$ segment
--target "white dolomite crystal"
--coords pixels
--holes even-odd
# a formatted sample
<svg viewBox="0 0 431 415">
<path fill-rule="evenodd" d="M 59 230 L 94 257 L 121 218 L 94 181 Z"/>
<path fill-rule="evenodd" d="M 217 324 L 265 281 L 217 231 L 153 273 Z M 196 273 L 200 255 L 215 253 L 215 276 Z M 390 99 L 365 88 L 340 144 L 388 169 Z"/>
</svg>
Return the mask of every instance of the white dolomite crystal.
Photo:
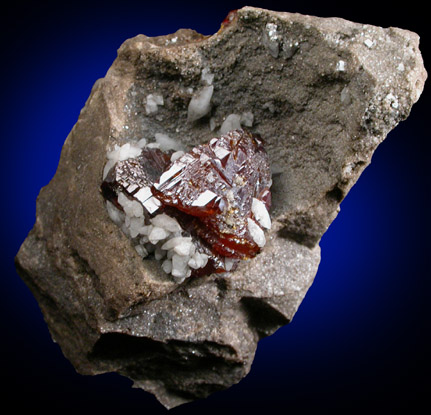
<svg viewBox="0 0 431 415">
<path fill-rule="evenodd" d="M 138 202 L 134 200 L 131 200 L 121 192 L 118 195 L 118 202 L 123 208 L 126 215 L 130 217 L 134 217 L 132 216 L 138 217 L 143 216 L 143 206 Z"/>
<path fill-rule="evenodd" d="M 266 240 L 264 233 L 264 231 L 260 228 L 258 224 L 251 219 L 249 217 L 247 220 L 248 226 L 248 230 L 255 243 L 261 248 L 265 246 Z"/>
<path fill-rule="evenodd" d="M 210 73 L 210 69 L 207 67 L 206 67 L 202 70 L 201 75 L 201 79 L 204 83 L 208 85 L 212 85 L 214 77 L 214 74 Z"/>
<path fill-rule="evenodd" d="M 180 232 L 182 228 L 181 227 L 176 219 L 167 215 L 163 213 L 158 215 L 151 219 L 151 223 L 155 226 L 166 229 L 168 231 L 173 233 L 178 232 Z"/>
<path fill-rule="evenodd" d="M 171 250 L 173 249 L 178 245 L 184 244 L 192 241 L 191 237 L 175 237 L 168 240 L 168 241 L 163 244 L 161 248 L 165 250 Z"/>
<path fill-rule="evenodd" d="M 220 134 L 223 135 L 229 132 L 229 131 L 241 128 L 241 124 L 240 119 L 241 121 L 241 116 L 237 114 L 231 114 L 227 116 L 220 129 Z"/>
<path fill-rule="evenodd" d="M 146 106 L 145 106 L 147 114 L 149 114 L 154 113 L 158 111 L 158 106 L 164 105 L 164 101 L 162 96 L 159 94 L 149 94 L 146 99 Z"/>
<path fill-rule="evenodd" d="M 188 109 L 188 121 L 191 122 L 195 121 L 203 117 L 209 113 L 211 106 L 210 102 L 213 94 L 214 88 L 212 85 L 204 87 L 194 94 L 189 104 Z"/>
<path fill-rule="evenodd" d="M 151 231 L 152 232 L 148 235 L 149 241 L 153 244 L 155 244 L 160 241 L 165 239 L 169 236 L 169 232 L 166 229 L 155 226 Z"/>
<path fill-rule="evenodd" d="M 182 145 L 177 141 L 171 138 L 166 134 L 160 133 L 156 133 L 155 136 L 156 141 L 159 145 L 160 150 L 165 151 L 174 150 L 178 151 L 183 149 Z"/>
<path fill-rule="evenodd" d="M 253 197 L 252 204 L 252 212 L 255 218 L 262 227 L 266 229 L 270 229 L 271 227 L 271 221 L 269 213 L 265 205 L 261 200 L 254 198 Z"/>
</svg>

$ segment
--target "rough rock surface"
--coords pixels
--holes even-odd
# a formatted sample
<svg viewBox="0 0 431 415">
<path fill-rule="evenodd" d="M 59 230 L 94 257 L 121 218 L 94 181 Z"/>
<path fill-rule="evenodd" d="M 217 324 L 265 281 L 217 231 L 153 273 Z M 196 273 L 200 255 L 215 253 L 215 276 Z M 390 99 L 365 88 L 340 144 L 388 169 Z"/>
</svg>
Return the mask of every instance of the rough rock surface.
<svg viewBox="0 0 431 415">
<path fill-rule="evenodd" d="M 186 29 L 163 37 L 149 38 L 142 35 L 125 41 L 106 77 L 96 82 L 84 109 L 65 143 L 56 175 L 38 196 L 36 223 L 16 257 L 17 269 L 36 297 L 55 341 L 81 374 L 95 374 L 114 370 L 134 380 L 136 385 L 156 395 L 162 404 L 169 408 L 228 387 L 248 374 L 259 338 L 269 335 L 291 320 L 315 277 L 320 257 L 318 242 L 338 212 L 340 203 L 370 161 L 373 151 L 397 123 L 406 118 L 421 92 L 426 78 L 416 34 L 401 29 L 367 26 L 335 18 L 327 19 L 245 7 L 232 16 L 217 34 L 207 37 Z M 250 129 L 264 137 L 273 168 L 273 226 L 263 252 L 227 276 L 214 275 L 187 280 L 179 286 L 162 272 L 157 262 L 140 258 L 125 235 L 109 218 L 99 191 L 107 150 L 128 140 L 153 139 L 156 133 L 169 135 L 188 149 L 215 136 L 230 113 L 237 124 L 243 113 Z M 188 119 L 188 104 L 209 82 L 214 87 L 210 104 L 199 119 Z M 148 107 L 150 93 L 163 99 Z"/>
</svg>

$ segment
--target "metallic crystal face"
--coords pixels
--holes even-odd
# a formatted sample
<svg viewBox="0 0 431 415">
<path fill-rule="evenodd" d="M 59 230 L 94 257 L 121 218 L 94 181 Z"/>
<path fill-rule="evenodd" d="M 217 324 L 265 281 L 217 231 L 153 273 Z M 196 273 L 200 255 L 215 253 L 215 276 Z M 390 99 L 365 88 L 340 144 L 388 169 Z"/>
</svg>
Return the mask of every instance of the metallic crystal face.
<svg viewBox="0 0 431 415">
<path fill-rule="evenodd" d="M 171 161 L 170 154 L 164 153 L 157 149 L 145 149 L 139 157 L 118 162 L 109 172 L 102 186 L 102 195 L 120 209 L 123 207 L 117 202 L 120 191 L 132 200 L 137 200 L 143 205 L 147 222 L 156 214 L 164 213 L 177 219 L 184 232 L 208 258 L 206 265 L 193 271 L 193 276 L 233 270 L 240 259 L 252 258 L 259 253 L 265 243 L 264 229 L 269 229 L 271 225 L 269 210 L 271 202 L 270 192 L 271 178 L 268 156 L 259 137 L 243 130 L 234 130 L 218 138 L 211 139 L 209 143 L 197 146 L 190 151 Z"/>
</svg>

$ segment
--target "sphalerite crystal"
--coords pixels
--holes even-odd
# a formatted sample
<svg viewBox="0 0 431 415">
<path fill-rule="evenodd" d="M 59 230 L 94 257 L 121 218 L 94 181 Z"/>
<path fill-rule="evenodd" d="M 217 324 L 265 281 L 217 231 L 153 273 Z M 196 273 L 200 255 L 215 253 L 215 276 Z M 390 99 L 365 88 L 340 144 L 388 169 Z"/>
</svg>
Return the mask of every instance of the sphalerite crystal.
<svg viewBox="0 0 431 415">
<path fill-rule="evenodd" d="M 271 199 L 270 187 L 272 183 L 268 157 L 261 138 L 244 130 L 234 130 L 218 138 L 211 139 L 209 143 L 197 146 L 187 153 L 167 151 L 128 143 L 110 153 L 104 180 L 101 187 L 111 218 L 134 240 L 136 251 L 144 257 L 153 252 L 156 259 L 163 260 L 162 268 L 179 282 L 190 276 L 204 275 L 215 272 L 219 273 L 233 270 L 239 260 L 251 258 L 258 254 L 265 244 L 264 229 L 269 229 L 271 225 L 269 214 Z"/>
</svg>

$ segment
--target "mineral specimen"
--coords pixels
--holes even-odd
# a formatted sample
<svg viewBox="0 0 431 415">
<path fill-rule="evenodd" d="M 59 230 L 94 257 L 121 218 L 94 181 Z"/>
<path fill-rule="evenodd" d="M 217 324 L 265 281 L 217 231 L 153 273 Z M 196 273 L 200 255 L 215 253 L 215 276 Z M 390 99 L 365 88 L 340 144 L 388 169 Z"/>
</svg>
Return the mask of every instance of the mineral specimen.
<svg viewBox="0 0 431 415">
<path fill-rule="evenodd" d="M 385 29 L 335 18 L 325 19 L 246 7 L 231 14 L 214 36 L 204 36 L 185 29 L 171 35 L 153 38 L 140 35 L 125 42 L 104 79 L 97 81 L 75 127 L 66 140 L 56 174 L 38 197 L 36 223 L 16 257 L 18 271 L 37 298 L 53 338 L 80 373 L 95 374 L 114 371 L 133 379 L 136 386 L 153 393 L 168 408 L 205 396 L 238 382 L 249 372 L 259 338 L 269 335 L 292 319 L 315 276 L 320 258 L 319 241 L 339 211 L 339 205 L 369 162 L 376 147 L 399 122 L 407 117 L 422 91 L 426 76 L 415 33 L 395 28 Z M 214 247 L 224 260 L 216 266 L 232 270 L 227 276 L 217 273 L 186 279 L 167 275 L 175 268 L 180 276 L 189 269 L 205 269 L 206 251 L 184 263 L 185 253 L 192 249 L 188 235 L 175 235 L 183 221 L 180 214 L 196 225 L 202 247 Z M 241 126 L 264 138 L 273 178 L 262 168 L 260 174 L 245 165 L 246 174 L 229 166 L 235 153 L 241 158 L 255 151 L 251 165 L 258 168 L 266 162 L 258 140 L 250 138 L 235 147 L 227 141 L 235 132 L 210 144 L 213 138 Z M 186 181 L 176 182 L 171 170 L 179 168 L 189 159 L 187 176 L 199 181 L 199 193 Z M 132 243 L 139 237 L 162 245 L 144 260 L 150 245 Z M 207 176 L 194 176 L 195 167 L 201 169 L 200 159 L 209 158 Z M 248 201 L 222 218 L 220 210 L 238 200 Z M 211 184 L 211 174 L 227 185 L 225 191 Z M 271 219 L 266 214 L 271 179 Z M 242 261 L 235 257 L 250 257 L 260 251 L 254 258 Z M 181 193 L 190 193 L 190 198 L 179 197 Z M 99 189 L 104 176 L 103 196 Z"/>
</svg>

